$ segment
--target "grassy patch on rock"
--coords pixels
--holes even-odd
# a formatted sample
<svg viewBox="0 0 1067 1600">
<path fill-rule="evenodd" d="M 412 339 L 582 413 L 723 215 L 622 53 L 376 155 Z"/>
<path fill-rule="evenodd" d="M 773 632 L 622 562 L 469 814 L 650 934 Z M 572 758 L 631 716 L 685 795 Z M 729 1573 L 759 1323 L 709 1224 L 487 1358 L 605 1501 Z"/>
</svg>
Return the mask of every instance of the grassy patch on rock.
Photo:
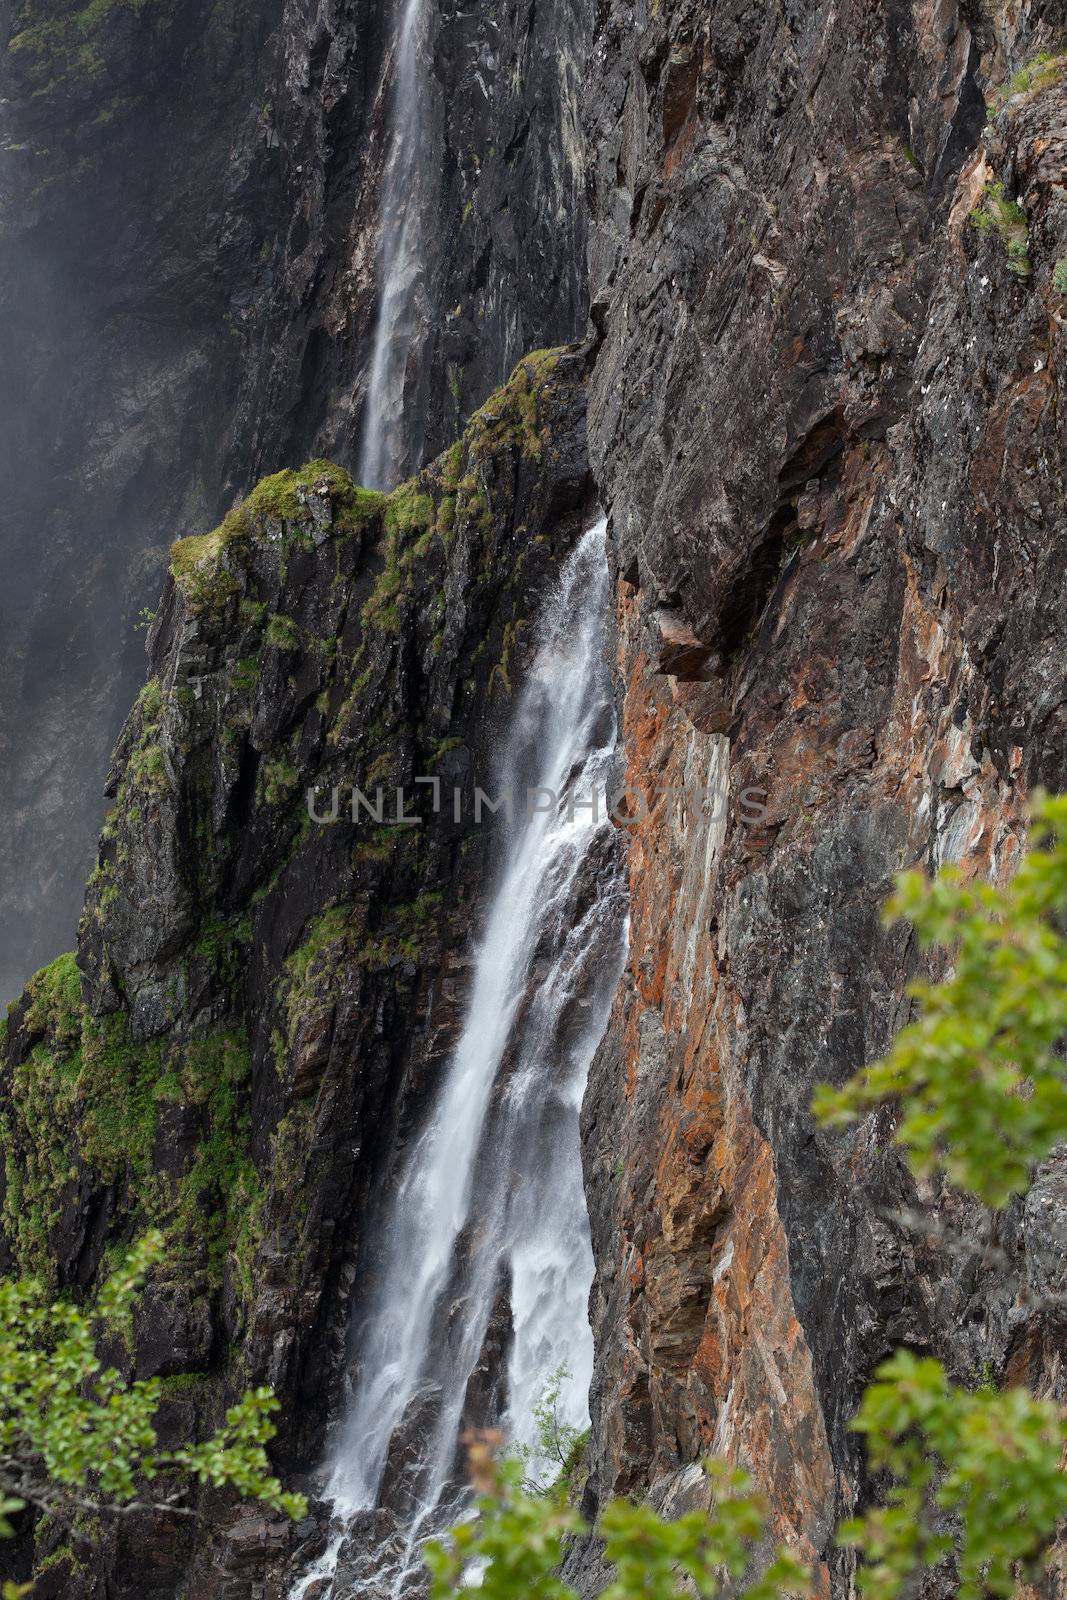
<svg viewBox="0 0 1067 1600">
<path fill-rule="evenodd" d="M 386 497 L 356 485 L 346 471 L 323 459 L 316 459 L 298 470 L 284 470 L 261 481 L 241 505 L 234 508 L 213 531 L 177 540 L 171 549 L 170 571 L 194 614 L 219 612 L 241 586 L 235 571 L 246 543 L 253 538 L 308 537 L 318 518 L 338 536 L 359 532 L 380 510 Z"/>
<path fill-rule="evenodd" d="M 249 1155 L 249 1117 L 239 1092 L 251 1069 L 244 1030 L 224 1030 L 183 1041 L 135 1041 L 125 1012 L 96 1017 L 83 1004 L 75 956 L 68 953 L 37 974 L 27 987 L 18 1036 L 29 1049 L 7 1068 L 4 1107 L 0 1114 L 0 1147 L 6 1179 L 1 1223 L 20 1274 L 38 1276 L 46 1285 L 56 1282 L 57 1235 L 79 1190 L 112 1187 L 123 1196 L 122 1212 L 139 1227 L 160 1226 L 171 1240 L 171 1259 L 201 1268 L 216 1282 L 237 1245 L 258 1192 L 258 1180 Z M 201 1136 L 192 1140 L 185 1168 L 171 1184 L 156 1171 L 155 1153 L 161 1108 L 173 1104 L 200 1107 Z"/>
</svg>

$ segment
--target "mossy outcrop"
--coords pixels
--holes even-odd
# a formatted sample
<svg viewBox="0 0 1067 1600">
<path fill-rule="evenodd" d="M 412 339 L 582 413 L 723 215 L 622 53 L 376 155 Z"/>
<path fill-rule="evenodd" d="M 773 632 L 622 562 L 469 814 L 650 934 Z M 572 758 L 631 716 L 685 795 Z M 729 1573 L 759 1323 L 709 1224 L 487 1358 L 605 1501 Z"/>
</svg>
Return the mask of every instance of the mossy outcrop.
<svg viewBox="0 0 1067 1600">
<path fill-rule="evenodd" d="M 0 635 L 0 745 L 6 765 L 0 851 L 0 1000 L 12 999 L 36 967 L 70 944 L 97 831 L 99 776 L 142 674 L 136 616 L 157 598 L 174 538 L 205 534 L 263 474 L 320 457 L 349 462 L 361 436 L 379 309 L 378 242 L 394 95 L 396 7 L 373 0 L 327 0 L 319 7 L 278 0 L 13 0 L 0 10 L 0 306 L 0 364 L 11 403 L 0 438 L 5 511 L 0 523 L 7 606 Z M 580 338 L 585 329 L 583 174 L 578 110 L 590 14 L 571 0 L 512 8 L 426 6 L 422 126 L 410 209 L 420 222 L 421 288 L 413 322 L 398 472 L 410 473 L 448 446 L 525 350 Z"/>
<path fill-rule="evenodd" d="M 0 1243 L 5 1269 L 43 1274 L 57 1290 L 91 1296 L 115 1253 L 151 1224 L 164 1229 L 169 1248 L 119 1356 L 136 1372 L 174 1381 L 174 1427 L 212 1416 L 247 1382 L 271 1382 L 284 1401 L 277 1464 L 289 1474 L 314 1465 L 342 1377 L 353 1281 L 375 1271 L 374 1198 L 447 1056 L 464 1001 L 464 953 L 488 874 L 490 830 L 471 826 L 472 785 L 492 781 L 494 741 L 509 714 L 508 680 L 521 665 L 521 630 L 588 511 L 582 362 L 559 352 L 524 363 L 446 455 L 388 497 L 361 491 L 343 470 L 323 461 L 269 478 L 211 534 L 174 545 L 170 579 L 149 636 L 150 676 L 121 734 L 107 785 L 112 802 L 87 895 L 78 949 L 35 977 L 10 1013 L 2 1048 Z M 157 1592 L 175 1594 L 191 1560 L 196 1594 L 242 1594 L 235 1571 L 252 1581 L 239 1517 L 227 1546 L 228 1513 L 214 1509 L 219 1547 L 197 1548 L 194 1535 L 152 1528 L 153 1549 L 168 1551 Z M 70 1596 L 145 1593 L 132 1554 L 146 1530 L 125 1526 L 68 1578 Z M 353 785 L 369 797 L 354 821 L 348 802 Z M 396 789 L 405 789 L 404 818 L 396 821 Z M 280 1523 L 266 1543 L 292 1537 Z M 40 1560 L 62 1559 L 44 1542 Z"/>
</svg>

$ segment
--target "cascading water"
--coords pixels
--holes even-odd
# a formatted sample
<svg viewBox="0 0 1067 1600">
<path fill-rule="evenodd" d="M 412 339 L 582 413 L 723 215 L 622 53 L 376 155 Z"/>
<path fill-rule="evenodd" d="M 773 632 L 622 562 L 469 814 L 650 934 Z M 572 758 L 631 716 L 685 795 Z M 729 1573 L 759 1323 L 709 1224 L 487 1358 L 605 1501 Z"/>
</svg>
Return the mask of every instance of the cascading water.
<svg viewBox="0 0 1067 1600">
<path fill-rule="evenodd" d="M 363 409 L 362 439 L 356 479 L 370 489 L 391 490 L 404 446 L 403 433 L 405 375 L 413 334 L 412 319 L 422 263 L 421 220 L 423 209 L 417 183 L 419 160 L 423 86 L 419 66 L 419 45 L 427 8 L 425 0 L 403 0 L 396 41 L 396 60 L 390 142 L 382 183 L 381 206 L 380 294 Z"/>
<path fill-rule="evenodd" d="M 329 1550 L 293 1590 L 293 1596 L 402 1595 L 419 1592 L 420 1543 L 463 1509 L 458 1437 L 465 1424 L 501 1421 L 511 1439 L 529 1446 L 537 1469 L 533 1407 L 550 1373 L 567 1368 L 559 1409 L 567 1425 L 584 1427 L 593 1353 L 586 1305 L 593 1268 L 580 1162 L 578 1119 L 589 1063 L 601 1036 L 622 962 L 625 897 L 620 845 L 604 806 L 617 733 L 605 647 L 609 592 L 602 520 L 586 533 L 567 563 L 540 625 L 536 652 L 509 738 L 496 792 L 515 796 L 501 869 L 476 955 L 469 1010 L 436 1107 L 411 1152 L 388 1220 L 386 1258 L 376 1297 L 356 1326 L 356 1387 L 334 1451 L 328 1488 L 339 1526 Z M 487 1400 L 483 1360 L 502 1301 L 510 1308 L 510 1349 L 505 1373 L 490 1374 L 494 1398 Z M 353 1564 L 353 1551 L 370 1549 L 369 1561 Z"/>
</svg>

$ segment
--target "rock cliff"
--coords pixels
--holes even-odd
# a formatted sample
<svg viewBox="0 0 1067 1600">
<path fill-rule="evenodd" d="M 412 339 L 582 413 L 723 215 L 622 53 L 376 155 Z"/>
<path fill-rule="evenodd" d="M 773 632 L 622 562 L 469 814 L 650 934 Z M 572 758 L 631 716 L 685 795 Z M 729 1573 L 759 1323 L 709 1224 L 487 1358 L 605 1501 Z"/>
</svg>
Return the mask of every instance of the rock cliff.
<svg viewBox="0 0 1067 1600">
<path fill-rule="evenodd" d="M 1067 1165 L 1054 1158 L 995 1241 L 1008 1259 L 995 1270 L 973 1241 L 983 1222 L 936 1192 L 917 1195 L 890 1143 L 891 1117 L 871 1118 L 849 1137 L 815 1130 L 807 1109 L 813 1087 L 880 1055 L 908 1014 L 907 983 L 919 964 L 905 929 L 881 927 L 879 910 L 898 868 L 958 863 L 965 872 L 1006 876 L 1017 860 L 1029 792 L 1067 782 L 1062 626 L 1065 579 L 1063 372 L 1067 302 L 1054 270 L 1067 249 L 1067 70 L 1055 6 L 683 4 L 600 8 L 591 127 L 591 312 L 600 337 L 590 396 L 590 459 L 615 534 L 626 755 L 633 790 L 630 962 L 585 1103 L 587 1181 L 596 1254 L 593 1485 L 596 1496 L 648 1487 L 673 1504 L 693 1493 L 690 1464 L 711 1447 L 743 1459 L 767 1489 L 779 1532 L 799 1539 L 842 1593 L 850 1576 L 827 1550 L 830 1529 L 868 1491 L 848 1421 L 875 1364 L 897 1343 L 934 1351 L 960 1379 L 1026 1379 L 1063 1398 L 1063 1331 L 1041 1297 L 1067 1261 Z"/>
</svg>

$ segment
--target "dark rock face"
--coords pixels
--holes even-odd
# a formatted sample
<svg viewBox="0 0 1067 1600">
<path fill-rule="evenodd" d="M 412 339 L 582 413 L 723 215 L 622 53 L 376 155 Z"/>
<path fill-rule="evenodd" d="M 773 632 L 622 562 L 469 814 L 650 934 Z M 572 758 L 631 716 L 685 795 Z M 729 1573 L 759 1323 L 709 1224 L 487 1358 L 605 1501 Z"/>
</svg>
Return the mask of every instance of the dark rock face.
<svg viewBox="0 0 1067 1600">
<path fill-rule="evenodd" d="M 325 461 L 266 480 L 216 533 L 180 542 L 150 641 L 152 675 L 118 741 L 109 786 L 113 803 L 87 896 L 78 952 L 37 975 L 11 1014 L 2 1056 L 3 1269 L 43 1272 L 56 1287 L 93 1291 L 109 1252 L 153 1222 L 167 1230 L 167 1262 L 151 1276 L 123 1362 L 139 1376 L 161 1375 L 176 1430 L 205 1427 L 248 1382 L 269 1382 L 284 1401 L 275 1457 L 287 1475 L 319 1465 L 327 1422 L 343 1385 L 353 1284 L 372 1285 L 380 1248 L 375 1225 L 408 1140 L 419 1127 L 463 1013 L 467 948 L 489 877 L 491 829 L 473 825 L 473 785 L 490 781 L 493 750 L 524 668 L 523 628 L 588 515 L 590 487 L 584 447 L 584 373 L 579 360 L 555 353 L 526 362 L 473 419 L 462 441 L 392 497 L 369 494 Z M 152 1541 L 156 1594 L 175 1593 L 191 1560 L 190 1592 L 246 1600 L 301 1535 L 257 1513 L 214 1506 L 215 1548 L 195 1548 L 188 1528 L 122 1526 L 67 1593 L 147 1594 L 137 1543 Z M 382 816 L 353 820 L 348 801 L 355 784 Z M 397 1496 L 404 1498 L 405 1461 L 396 1461 Z"/>
<path fill-rule="evenodd" d="M 589 136 L 595 171 L 591 225 L 592 312 L 601 340 L 590 392 L 590 452 L 617 549 L 628 774 L 650 806 L 633 830 L 631 956 L 586 1100 L 584 1141 L 596 1260 L 593 1490 L 676 1493 L 709 1447 L 744 1460 L 767 1489 L 777 1527 L 848 1584 L 828 1535 L 866 1487 L 848 1421 L 876 1362 L 901 1342 L 934 1351 L 959 1379 L 1022 1377 L 1062 1397 L 1063 1332 L 1042 1296 L 1064 1266 L 1058 1159 L 1039 1175 L 1032 1199 L 997 1227 L 1007 1266 L 898 1220 L 908 1207 L 930 1208 L 937 1225 L 975 1241 L 985 1220 L 936 1191 L 917 1196 L 879 1116 L 846 1137 L 816 1131 L 807 1110 L 813 1087 L 879 1056 L 909 1013 L 905 985 L 919 963 L 905 930 L 882 928 L 878 912 L 899 867 L 957 862 L 965 872 L 1006 876 L 1017 860 L 1029 791 L 1067 782 L 1062 626 L 1067 555 L 1062 514 L 1064 302 L 1051 277 L 1066 248 L 1067 74 L 1055 69 L 1031 92 L 984 99 L 1053 38 L 1059 7 L 683 4 L 600 8 Z M 967 220 L 993 177 L 1027 210 L 1031 272 L 1019 276 L 997 231 L 983 237 Z M 595 1550 L 573 1557 L 588 1592 L 598 1582 Z M 689 799 L 652 794 L 655 784 L 688 788 Z"/>
<path fill-rule="evenodd" d="M 3 236 L 0 240 L 0 366 L 5 394 L 0 464 L 9 487 L 0 519 L 0 549 L 5 565 L 0 743 L 6 780 L 0 862 L 0 995 L 12 996 L 35 966 L 69 944 L 101 814 L 97 797 L 108 750 L 144 672 L 136 615 L 157 598 L 171 539 L 207 529 L 261 475 L 323 453 L 354 469 L 375 303 L 380 189 L 391 97 L 392 9 L 364 0 L 309 8 L 299 0 L 95 6 L 89 23 L 71 0 L 9 1 L 0 9 Z M 583 9 L 568 0 L 535 6 L 528 0 L 500 20 L 445 4 L 430 6 L 424 159 L 427 225 L 410 367 L 410 471 L 443 448 L 526 350 L 571 340 L 584 326 L 577 83 L 585 58 Z"/>
</svg>

